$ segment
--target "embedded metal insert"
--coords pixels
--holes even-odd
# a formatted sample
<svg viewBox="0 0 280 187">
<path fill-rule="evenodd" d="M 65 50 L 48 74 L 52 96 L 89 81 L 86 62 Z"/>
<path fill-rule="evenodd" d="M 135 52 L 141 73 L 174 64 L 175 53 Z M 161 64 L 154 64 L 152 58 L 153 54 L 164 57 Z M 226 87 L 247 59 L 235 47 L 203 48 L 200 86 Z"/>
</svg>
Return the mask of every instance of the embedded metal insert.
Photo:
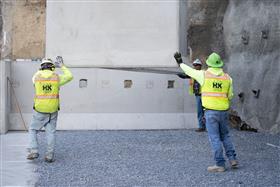
<svg viewBox="0 0 280 187">
<path fill-rule="evenodd" d="M 152 80 L 148 80 L 147 82 L 146 80 L 146 88 L 148 89 L 152 89 L 154 86 L 154 82 Z"/>
<path fill-rule="evenodd" d="M 260 93 L 260 89 L 256 90 L 252 90 L 253 93 L 255 98 L 259 98 Z"/>
<path fill-rule="evenodd" d="M 175 80 L 168 80 L 168 83 L 167 88 L 169 89 L 174 88 Z"/>
<path fill-rule="evenodd" d="M 247 45 L 249 42 L 249 34 L 245 29 L 244 31 L 243 29 L 241 38 L 244 45 Z"/>
<path fill-rule="evenodd" d="M 268 39 L 268 37 L 269 31 L 267 30 L 262 30 L 261 33 L 263 39 Z"/>
<path fill-rule="evenodd" d="M 239 98 L 241 102 L 244 102 L 244 93 L 242 92 L 241 91 L 238 95 Z"/>
<path fill-rule="evenodd" d="M 132 84 L 132 80 L 124 80 L 124 88 L 131 88 L 133 83 Z"/>
<path fill-rule="evenodd" d="M 87 79 L 80 79 L 79 82 L 79 88 L 86 88 L 87 86 Z"/>
</svg>

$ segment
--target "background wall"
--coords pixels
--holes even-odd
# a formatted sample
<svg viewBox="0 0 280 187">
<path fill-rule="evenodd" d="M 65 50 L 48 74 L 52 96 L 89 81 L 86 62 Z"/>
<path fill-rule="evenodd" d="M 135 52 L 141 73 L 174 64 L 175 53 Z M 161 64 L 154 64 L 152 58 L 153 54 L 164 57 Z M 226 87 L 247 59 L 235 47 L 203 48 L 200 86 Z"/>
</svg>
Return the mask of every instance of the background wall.
<svg viewBox="0 0 280 187">
<path fill-rule="evenodd" d="M 199 58 L 205 59 L 212 50 L 220 53 L 225 63 L 225 67 L 234 79 L 235 96 L 232 102 L 232 110 L 244 121 L 253 127 L 275 133 L 280 132 L 279 91 L 279 78 L 280 31 L 279 27 L 280 5 L 279 0 L 195 0 L 186 1 L 161 1 L 165 11 L 162 18 L 156 17 L 160 24 L 155 24 L 153 20 L 145 22 L 149 15 L 144 15 L 135 8 L 133 8 L 139 17 L 132 17 L 141 20 L 142 27 L 137 28 L 137 24 L 133 24 L 131 16 L 124 21 L 125 30 L 121 29 L 120 17 L 117 17 L 120 25 L 115 25 L 109 12 L 103 13 L 109 17 L 109 22 L 97 22 L 100 27 L 100 33 L 111 27 L 118 30 L 119 34 L 128 35 L 134 32 L 133 28 L 147 31 L 143 35 L 136 33 L 138 37 L 150 33 L 152 45 L 143 45 L 147 43 L 140 41 L 141 46 L 135 45 L 140 40 L 129 40 L 135 47 L 144 46 L 143 54 L 150 54 L 150 51 L 154 51 L 156 55 L 150 58 L 158 60 L 148 64 L 143 60 L 143 65 L 159 65 L 174 66 L 172 55 L 174 49 L 178 49 L 189 59 Z M 72 68 L 76 79 L 62 90 L 63 96 L 61 115 L 60 120 L 66 120 L 64 128 L 69 126 L 73 127 L 80 123 L 79 127 L 97 129 L 102 125 L 108 129 L 112 123 L 110 119 L 115 119 L 114 124 L 118 124 L 122 121 L 126 121 L 126 124 L 139 123 L 135 127 L 154 127 L 153 124 L 158 124 L 162 127 L 185 126 L 196 124 L 195 117 L 194 98 L 187 95 L 183 82 L 174 76 L 105 70 L 77 68 Z M 2 29 L 1 50 L 1 59 L 25 58 L 34 59 L 44 57 L 45 49 L 44 45 L 46 36 L 45 31 L 45 0 L 2 0 L 0 25 Z M 38 62 L 27 60 L 12 63 L 12 79 L 18 95 L 26 117 L 31 116 L 33 90 L 30 79 L 32 75 L 38 68 Z M 118 41 L 120 45 L 111 45 L 108 38 L 102 47 L 103 52 L 113 46 L 117 49 L 126 49 L 132 52 L 139 48 L 133 48 L 125 43 L 124 37 L 120 37 Z M 10 116 L 11 129 L 22 128 L 12 97 L 12 109 Z M 164 57 L 165 52 L 157 53 L 156 47 L 161 50 L 161 45 L 166 49 L 170 37 L 165 40 L 161 40 L 161 33 L 166 30 L 167 35 L 174 39 L 170 44 L 170 54 Z M 125 65 L 128 61 L 121 58 L 120 63 L 110 63 L 110 59 L 117 59 L 111 52 L 107 59 L 102 61 L 97 60 L 88 62 L 90 64 L 94 62 L 112 65 Z M 88 88 L 77 88 L 79 80 L 86 77 L 88 81 Z M 167 81 L 175 79 L 175 89 L 166 89 Z M 64 37 L 78 36 L 76 30 L 70 30 L 65 27 L 68 34 Z M 132 88 L 123 88 L 125 79 L 133 81 Z M 71 17 L 68 21 L 57 25 L 63 26 L 75 22 L 75 18 Z M 73 47 L 65 46 L 64 42 L 57 42 L 62 47 Z M 157 6 L 149 7 L 149 10 L 156 10 Z M 117 10 L 114 15 L 122 16 Z M 129 12 L 126 5 L 123 12 Z M 134 61 L 130 66 L 134 63 L 141 66 L 138 61 Z M 172 4 L 171 8 L 167 7 L 168 2 Z M 79 17 L 78 25 L 83 22 Z M 57 15 L 63 11 L 56 10 Z M 90 123 L 94 124 L 92 126 L 84 125 Z M 166 21 L 164 15 L 169 15 Z M 156 121 L 164 118 L 163 122 Z M 161 12 L 154 12 L 159 16 Z M 175 15 L 179 15 L 174 22 Z M 48 45 L 55 48 L 57 45 Z M 120 6 L 115 9 L 120 11 Z M 174 32 L 179 32 L 175 37 Z M 6 89 L 2 84 L 1 89 Z M 76 100 L 81 97 L 86 99 Z M 66 63 L 71 62 L 67 58 Z M 104 10 L 109 10 L 107 6 Z M 126 127 L 121 125 L 116 126 L 121 127 Z M 162 24 L 165 20 L 166 25 Z M 166 59 L 162 61 L 162 57 Z"/>
<path fill-rule="evenodd" d="M 9 88 L 7 78 L 10 77 L 10 61 L 0 61 L 0 102 L 0 135 L 1 133 L 5 133 L 8 131 L 9 127 L 9 121 L 10 103 L 10 99 L 9 94 L 10 96 L 10 91 L 8 88 Z M 7 89 L 3 89 L 3 88 L 7 88 Z"/>
<path fill-rule="evenodd" d="M 187 81 L 180 79 L 175 75 L 168 75 L 148 73 L 142 73 L 100 69 L 90 68 L 70 68 L 74 76 L 74 80 L 61 88 L 61 109 L 59 118 L 58 129 L 151 129 L 192 128 L 196 127 L 195 102 L 194 96 L 188 96 L 187 89 Z M 40 61 L 18 61 L 11 64 L 11 74 L 13 85 L 26 121 L 29 124 L 32 112 L 34 90 L 31 79 L 33 74 L 38 70 Z M 12 102 L 10 117 L 10 129 L 23 129 L 23 125 L 16 107 L 14 98 Z M 87 87 L 80 88 L 80 79 L 87 79 Z M 131 80 L 132 84 L 131 88 L 125 88 L 124 80 Z M 168 87 L 168 81 L 174 82 L 174 87 L 170 86 L 170 82 Z"/>
<path fill-rule="evenodd" d="M 179 0 L 169 1 L 139 1 L 71 1 L 66 2 L 60 1 L 47 1 L 46 41 L 46 56 L 53 56 L 62 55 L 67 61 L 69 65 L 76 66 L 106 66 L 113 67 L 118 66 L 141 67 L 175 67 L 176 63 L 170 63 L 173 59 L 173 53 L 179 49 Z"/>
<path fill-rule="evenodd" d="M 35 59 L 44 57 L 45 53 L 45 22 L 46 16 L 45 12 L 46 8 L 46 0 L 1 0 L 2 23 L 1 25 L 3 30 L 2 34 L 1 45 L 1 59 L 18 59 L 16 58 L 25 59 Z"/>
<path fill-rule="evenodd" d="M 268 130 L 272 132 L 280 132 L 280 73 L 280 23 L 279 19 L 280 15 L 280 1 L 276 0 L 268 0 L 264 1 L 256 0 L 249 0 L 245 1 L 239 0 L 231 0 L 228 7 L 223 21 L 225 42 L 226 43 L 227 65 L 228 72 L 232 75 L 234 82 L 235 97 L 233 101 L 233 110 L 236 110 L 243 120 L 252 126 L 259 129 Z M 254 94 L 258 92 L 259 90 L 259 94 Z"/>
<path fill-rule="evenodd" d="M 188 29 L 188 47 L 192 49 L 192 59 L 199 58 L 203 59 L 213 51 L 218 52 L 224 60 L 227 72 L 232 75 L 235 95 L 232 102 L 232 110 L 235 114 L 239 115 L 244 122 L 257 129 L 275 132 L 280 132 L 280 111 L 279 107 L 280 95 L 279 69 L 280 63 L 280 30 L 279 26 L 280 6 L 280 1 L 276 0 L 214 0 L 210 1 L 204 0 L 198 0 L 196 1 L 188 1 L 187 11 L 189 24 Z"/>
</svg>

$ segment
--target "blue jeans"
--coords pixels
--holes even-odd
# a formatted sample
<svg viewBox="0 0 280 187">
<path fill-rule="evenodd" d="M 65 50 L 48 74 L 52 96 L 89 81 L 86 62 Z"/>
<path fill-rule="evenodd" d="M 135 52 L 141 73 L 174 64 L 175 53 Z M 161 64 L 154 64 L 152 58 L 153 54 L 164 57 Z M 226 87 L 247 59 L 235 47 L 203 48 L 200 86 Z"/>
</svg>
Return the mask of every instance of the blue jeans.
<svg viewBox="0 0 280 187">
<path fill-rule="evenodd" d="M 200 128 L 205 128 L 205 124 L 203 119 L 204 115 L 204 111 L 202 106 L 201 97 L 202 96 L 195 96 L 196 98 L 197 109 L 197 113 L 198 123 L 199 121 L 198 126 Z"/>
<path fill-rule="evenodd" d="M 47 140 L 47 154 L 51 154 L 54 153 L 55 141 L 55 137 L 56 127 L 58 112 L 53 113 L 49 114 L 44 113 L 40 113 L 34 110 L 33 115 L 29 129 L 29 144 L 30 152 L 33 153 L 38 153 L 38 148 L 37 133 L 41 128 L 45 127 L 45 129 Z"/>
<path fill-rule="evenodd" d="M 216 161 L 216 165 L 219 166 L 225 166 L 225 160 L 223 154 L 223 147 L 225 150 L 226 156 L 227 156 L 229 160 L 236 160 L 236 155 L 234 147 L 229 134 L 228 123 L 229 125 L 229 118 L 228 113 L 229 112 L 225 111 L 206 110 L 205 113 L 206 121 L 206 125 L 208 133 L 209 139 L 214 155 L 214 160 Z"/>
</svg>

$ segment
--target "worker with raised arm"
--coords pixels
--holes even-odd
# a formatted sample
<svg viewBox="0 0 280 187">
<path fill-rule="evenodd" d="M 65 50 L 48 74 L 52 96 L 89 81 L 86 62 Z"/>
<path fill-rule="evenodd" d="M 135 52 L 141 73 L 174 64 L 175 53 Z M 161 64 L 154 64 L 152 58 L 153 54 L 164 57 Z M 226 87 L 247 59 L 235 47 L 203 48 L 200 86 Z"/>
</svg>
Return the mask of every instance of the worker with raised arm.
<svg viewBox="0 0 280 187">
<path fill-rule="evenodd" d="M 232 79 L 228 74 L 224 72 L 222 68 L 224 63 L 223 62 L 218 54 L 214 52 L 207 58 L 206 63 L 209 69 L 205 70 L 197 70 L 190 67 L 183 63 L 182 58 L 180 53 L 176 52 L 174 55 L 175 60 L 179 66 L 184 72 L 186 74 L 197 81 L 201 85 L 201 89 L 202 105 L 205 111 L 206 126 L 208 133 L 210 143 L 214 154 L 214 159 L 216 163 L 214 166 L 210 166 L 206 169 L 210 172 L 225 172 L 225 161 L 223 153 L 223 147 L 227 157 L 232 168 L 238 168 L 238 163 L 236 157 L 235 149 L 231 140 L 229 133 L 229 121 L 228 110 L 230 106 L 230 100 L 232 99 L 233 95 Z"/>
<path fill-rule="evenodd" d="M 27 159 L 31 160 L 35 159 L 39 157 L 37 137 L 37 133 L 40 129 L 44 127 L 45 129 L 47 140 L 47 149 L 45 157 L 46 162 L 54 162 L 55 138 L 55 134 L 60 100 L 59 99 L 59 93 L 60 87 L 69 82 L 73 79 L 71 71 L 64 65 L 62 56 L 57 56 L 55 65 L 51 59 L 42 59 L 40 70 L 35 73 L 32 79 L 35 90 L 34 105 L 33 110 L 33 115 L 29 129 L 29 153 Z M 55 67 L 60 67 L 63 73 L 62 75 L 55 73 Z"/>
<path fill-rule="evenodd" d="M 201 87 L 199 83 L 194 79 L 189 77 L 189 76 L 184 73 L 179 73 L 178 76 L 183 79 L 189 79 L 189 94 L 191 95 L 195 95 L 196 103 L 197 114 L 198 124 L 198 128 L 194 131 L 198 132 L 202 132 L 206 131 L 204 116 L 204 111 L 202 106 L 201 97 Z M 201 70 L 202 66 L 202 62 L 198 59 L 196 59 L 192 64 L 195 70 Z"/>
</svg>

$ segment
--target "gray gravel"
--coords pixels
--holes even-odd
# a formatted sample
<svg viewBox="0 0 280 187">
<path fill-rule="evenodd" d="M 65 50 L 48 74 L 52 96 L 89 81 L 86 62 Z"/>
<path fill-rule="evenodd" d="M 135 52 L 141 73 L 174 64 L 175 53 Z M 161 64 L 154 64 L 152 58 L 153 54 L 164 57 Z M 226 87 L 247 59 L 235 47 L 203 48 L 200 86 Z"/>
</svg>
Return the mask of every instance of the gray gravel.
<svg viewBox="0 0 280 187">
<path fill-rule="evenodd" d="M 49 164 L 43 161 L 44 150 L 46 149 L 45 142 L 45 133 L 39 133 L 39 141 L 42 146 L 40 158 L 34 162 L 38 165 L 37 173 L 39 174 L 39 180 L 35 186 L 137 186 L 263 186 L 280 186 L 280 148 L 269 146 L 267 143 L 279 146 L 280 142 L 279 135 L 275 135 L 231 130 L 232 135 L 240 163 L 240 168 L 237 170 L 231 170 L 227 164 L 227 171 L 223 173 L 207 173 L 206 167 L 214 164 L 212 154 L 208 140 L 207 133 L 197 133 L 192 130 L 171 130 L 161 131 L 58 131 L 57 133 L 56 162 Z"/>
</svg>

